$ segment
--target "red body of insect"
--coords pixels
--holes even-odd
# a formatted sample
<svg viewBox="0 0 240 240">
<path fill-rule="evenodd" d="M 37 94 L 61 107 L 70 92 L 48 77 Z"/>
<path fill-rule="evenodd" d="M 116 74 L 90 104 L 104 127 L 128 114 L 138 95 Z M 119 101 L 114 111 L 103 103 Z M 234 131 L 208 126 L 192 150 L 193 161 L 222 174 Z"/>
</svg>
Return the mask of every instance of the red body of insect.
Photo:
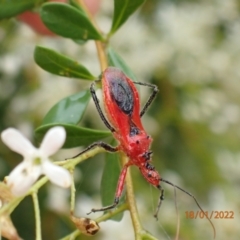
<svg viewBox="0 0 240 240">
<path fill-rule="evenodd" d="M 118 140 L 120 144 L 117 148 L 125 153 L 129 157 L 129 161 L 127 165 L 136 165 L 140 170 L 143 175 L 148 182 L 157 187 L 160 181 L 160 177 L 157 171 L 149 164 L 152 152 L 149 150 L 152 139 L 146 132 L 143 127 L 140 117 L 140 104 L 138 92 L 133 82 L 120 70 L 116 68 L 110 67 L 104 71 L 102 76 L 103 94 L 104 105 L 108 120 L 115 130 L 113 133 L 114 137 Z"/>
</svg>

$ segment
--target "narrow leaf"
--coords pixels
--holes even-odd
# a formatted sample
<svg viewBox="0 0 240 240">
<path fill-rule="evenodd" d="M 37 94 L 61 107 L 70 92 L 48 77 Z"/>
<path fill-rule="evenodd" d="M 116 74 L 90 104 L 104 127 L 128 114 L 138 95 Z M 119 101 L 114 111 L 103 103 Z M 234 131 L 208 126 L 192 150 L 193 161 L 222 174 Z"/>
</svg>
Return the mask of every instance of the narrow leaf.
<svg viewBox="0 0 240 240">
<path fill-rule="evenodd" d="M 92 24 L 85 13 L 82 9 L 76 8 L 67 4 L 57 3 L 45 3 L 42 7 L 40 14 L 42 19 L 44 23 L 49 29 L 55 33 L 64 37 L 73 39 L 74 40 L 89 40 L 87 39 L 103 40 L 103 37 L 101 35 Z"/>
<path fill-rule="evenodd" d="M 39 46 L 35 47 L 34 56 L 35 61 L 40 67 L 49 72 L 58 75 L 71 78 L 79 78 L 88 80 L 92 80 L 96 79 L 84 66 L 69 58 L 56 52 L 53 50 Z"/>
<path fill-rule="evenodd" d="M 114 154 L 108 153 L 106 153 L 106 156 L 105 165 L 101 181 L 101 194 L 102 204 L 103 206 L 107 206 L 113 204 L 116 190 L 119 176 L 120 174 L 119 155 L 118 153 Z M 119 221 L 123 218 L 123 213 L 121 213 L 114 216 L 110 219 L 117 221 Z"/>
<path fill-rule="evenodd" d="M 14 16 L 20 13 L 33 8 L 35 5 L 37 1 L 35 0 L 0 0 L 0 20 L 4 19 L 5 18 L 9 18 Z"/>
<path fill-rule="evenodd" d="M 134 81 L 137 81 L 136 77 L 128 66 L 122 58 L 111 48 L 109 48 L 108 51 L 108 60 L 109 66 L 113 66 L 118 68 L 122 70 L 126 75 Z"/>
<path fill-rule="evenodd" d="M 74 124 L 78 124 L 80 121 L 85 111 L 87 106 L 90 99 L 90 94 L 89 90 L 85 91 L 82 91 L 76 94 L 67 97 L 63 99 L 53 106 L 43 119 L 43 121 L 42 125 L 53 123 L 61 123 Z"/>
<path fill-rule="evenodd" d="M 112 25 L 111 29 L 110 34 L 113 34 L 117 29 L 121 27 L 121 26 L 133 13 L 145 0 L 114 0 L 114 13 Z"/>
<path fill-rule="evenodd" d="M 107 137 L 111 136 L 111 132 L 109 131 L 105 131 L 95 130 L 87 128 L 79 127 L 75 125 L 66 124 L 58 123 L 52 123 L 54 124 L 49 124 L 43 125 L 36 129 L 35 132 L 36 139 L 40 142 L 43 138 L 46 132 L 51 128 L 55 126 L 63 126 L 65 129 L 67 133 L 67 137 L 64 145 L 63 148 L 71 148 L 86 145 L 88 145 L 96 141 L 98 141 Z"/>
</svg>

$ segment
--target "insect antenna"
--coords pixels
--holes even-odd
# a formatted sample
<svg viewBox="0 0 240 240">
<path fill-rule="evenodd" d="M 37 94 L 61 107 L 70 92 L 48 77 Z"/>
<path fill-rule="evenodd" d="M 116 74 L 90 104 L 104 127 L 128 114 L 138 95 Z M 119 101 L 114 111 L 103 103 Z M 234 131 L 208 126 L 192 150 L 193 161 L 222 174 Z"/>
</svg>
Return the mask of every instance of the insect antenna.
<svg viewBox="0 0 240 240">
<path fill-rule="evenodd" d="M 174 187 L 175 188 L 176 188 L 193 198 L 195 202 L 198 207 L 203 213 L 207 219 L 210 223 L 213 229 L 214 235 L 214 240 L 216 236 L 216 230 L 214 225 L 211 220 L 206 213 L 205 213 L 195 197 L 195 196 L 178 186 L 172 183 L 167 180 L 161 178 L 160 181 L 161 183 L 161 181 L 166 183 Z M 161 204 L 164 199 L 164 191 L 160 185 L 159 184 L 158 188 L 161 192 L 161 194 L 159 200 L 159 201 L 156 212 L 154 215 L 154 216 L 157 220 L 157 215 L 160 208 Z"/>
<path fill-rule="evenodd" d="M 178 240 L 179 239 L 180 225 L 180 220 L 178 208 L 177 199 L 177 194 L 175 186 L 174 189 L 174 198 L 176 211 L 177 219 L 177 226 L 176 230 L 177 228 L 176 233 L 175 240 Z"/>
</svg>

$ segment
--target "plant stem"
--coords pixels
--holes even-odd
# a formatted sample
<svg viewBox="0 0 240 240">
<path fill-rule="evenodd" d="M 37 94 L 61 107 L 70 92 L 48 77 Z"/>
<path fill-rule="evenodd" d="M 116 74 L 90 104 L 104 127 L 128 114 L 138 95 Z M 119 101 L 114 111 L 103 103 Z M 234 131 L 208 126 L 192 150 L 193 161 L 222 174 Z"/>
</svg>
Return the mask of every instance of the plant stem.
<svg viewBox="0 0 240 240">
<path fill-rule="evenodd" d="M 71 204 L 70 208 L 71 214 L 73 214 L 75 207 L 75 192 L 76 192 L 74 180 L 74 171 L 72 168 L 70 171 L 72 177 L 71 192 L 71 201 L 70 206 Z"/>
<path fill-rule="evenodd" d="M 113 216 L 117 215 L 118 213 L 122 212 L 127 209 L 128 209 L 128 204 L 126 203 L 122 205 L 117 208 L 116 210 L 107 212 L 107 213 L 96 219 L 95 221 L 99 223 L 104 221 L 112 217 Z M 75 231 L 68 235 L 63 238 L 60 239 L 62 240 L 73 240 L 82 233 L 78 230 L 75 230 Z"/>
<path fill-rule="evenodd" d="M 129 168 L 126 177 L 126 183 L 127 197 L 127 201 L 129 205 L 129 209 L 133 225 L 135 234 L 135 239 L 142 239 L 141 235 L 143 231 L 143 229 L 140 222 L 138 213 L 136 205 L 134 193 L 133 188 L 132 180 L 130 172 L 130 170 Z M 127 163 L 128 159 L 125 155 L 122 154 L 121 161 L 122 166 L 123 166 Z"/>
<path fill-rule="evenodd" d="M 99 153 L 106 152 L 106 150 L 98 146 L 92 149 L 91 149 L 84 153 L 79 155 L 79 156 L 72 158 L 70 158 L 63 162 L 56 162 L 56 164 L 60 165 L 66 168 L 67 169 L 73 169 L 76 165 L 85 160 L 89 158 L 94 156 Z"/>
<path fill-rule="evenodd" d="M 105 51 L 105 47 L 106 43 L 104 42 L 99 41 L 95 41 L 96 49 L 97 49 L 98 57 L 100 63 L 101 71 L 103 71 L 107 68 L 108 64 L 108 63 Z M 87 14 L 90 20 L 95 27 L 99 32 L 101 32 L 91 13 L 90 13 L 83 0 L 78 0 L 78 2 Z"/>
<path fill-rule="evenodd" d="M 42 239 L 41 232 L 41 220 L 40 213 L 39 204 L 38 200 L 37 191 L 36 191 L 32 193 L 32 197 L 34 206 L 35 217 L 36 227 L 36 240 L 40 240 Z"/>
<path fill-rule="evenodd" d="M 21 197 L 19 198 L 15 198 L 9 203 L 2 206 L 4 207 L 0 208 L 0 216 L 5 215 L 3 214 L 10 215 L 13 211 L 23 199 L 25 197 Z"/>
<path fill-rule="evenodd" d="M 108 63 L 106 54 L 105 49 L 105 43 L 103 43 L 99 41 L 95 41 L 96 46 L 98 54 L 99 62 L 100 60 L 101 71 L 103 71 L 108 67 Z"/>
</svg>

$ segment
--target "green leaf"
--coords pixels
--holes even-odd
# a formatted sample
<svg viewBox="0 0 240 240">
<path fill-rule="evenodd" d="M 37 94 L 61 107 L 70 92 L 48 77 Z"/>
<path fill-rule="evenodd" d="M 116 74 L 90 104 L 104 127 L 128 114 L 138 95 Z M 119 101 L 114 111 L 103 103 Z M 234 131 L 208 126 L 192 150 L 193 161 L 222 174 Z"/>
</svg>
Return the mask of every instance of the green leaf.
<svg viewBox="0 0 240 240">
<path fill-rule="evenodd" d="M 80 10 L 81 11 L 87 16 L 86 14 L 79 3 L 78 0 L 69 0 L 69 4 L 74 7 Z"/>
<path fill-rule="evenodd" d="M 76 8 L 67 4 L 59 3 L 47 3 L 42 6 L 40 14 L 42 19 L 44 23 L 50 30 L 59 35 L 68 38 L 75 40 L 89 40 L 87 39 L 103 40 L 103 38 L 99 32 L 95 28 L 92 24 L 83 10 L 79 8 Z"/>
<path fill-rule="evenodd" d="M 111 48 L 108 48 L 108 60 L 109 66 L 113 66 L 118 68 L 122 70 L 126 75 L 134 81 L 137 81 L 137 79 L 136 77 L 131 70 L 127 65 L 123 59 Z"/>
<path fill-rule="evenodd" d="M 78 124 L 80 121 L 85 111 L 91 96 L 89 90 L 85 91 L 82 91 L 76 94 L 67 97 L 63 99 L 53 106 L 43 119 L 43 121 L 42 125 L 53 123 L 61 123 L 74 124 Z"/>
<path fill-rule="evenodd" d="M 106 153 L 106 156 L 105 165 L 101 181 L 101 194 L 102 204 L 103 206 L 107 206 L 113 204 L 116 190 L 119 176 L 120 174 L 119 155 L 118 153 L 114 154 L 108 153 Z M 115 216 L 114 215 L 111 219 L 116 221 L 120 221 L 121 220 L 123 216 L 123 211 Z"/>
<path fill-rule="evenodd" d="M 40 67 L 49 72 L 58 75 L 66 77 L 75 78 L 79 78 L 83 79 L 92 80 L 96 79 L 84 66 L 69 58 L 56 52 L 53 50 L 39 46 L 38 45 L 35 49 L 34 54 L 34 58 L 36 62 Z"/>
<path fill-rule="evenodd" d="M 121 26 L 133 13 L 145 0 L 114 0 L 114 13 L 112 25 L 111 29 L 110 34 L 112 34 L 117 31 L 116 30 L 120 28 Z"/>
<path fill-rule="evenodd" d="M 4 19 L 5 18 L 9 18 L 21 13 L 27 10 L 31 9 L 35 6 L 36 2 L 40 2 L 36 0 L 0 0 L 0 20 Z"/>
<path fill-rule="evenodd" d="M 63 148 L 71 148 L 80 146 L 85 145 L 89 145 L 94 142 L 105 138 L 111 136 L 111 132 L 110 131 L 92 130 L 94 129 L 85 128 L 74 125 L 59 123 L 51 123 L 53 124 L 49 124 L 43 125 L 36 129 L 35 132 L 36 140 L 41 141 L 46 133 L 49 129 L 55 126 L 63 126 L 65 129 L 67 133 L 67 137 L 64 145 Z"/>
</svg>

